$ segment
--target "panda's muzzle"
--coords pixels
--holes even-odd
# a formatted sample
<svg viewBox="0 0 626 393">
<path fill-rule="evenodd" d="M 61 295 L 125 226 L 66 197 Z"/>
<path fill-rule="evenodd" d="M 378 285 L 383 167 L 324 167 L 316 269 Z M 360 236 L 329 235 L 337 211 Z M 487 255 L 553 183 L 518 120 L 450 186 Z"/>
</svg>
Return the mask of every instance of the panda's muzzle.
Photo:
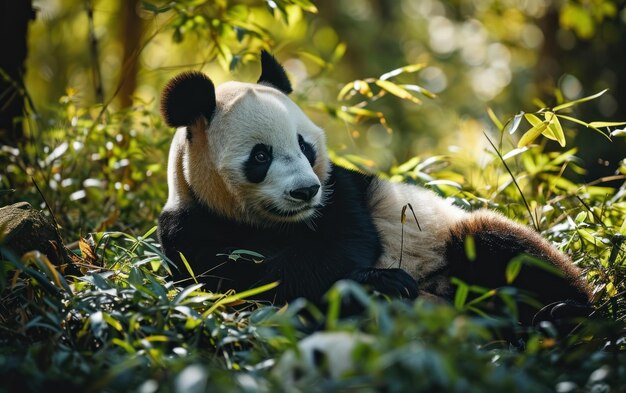
<svg viewBox="0 0 626 393">
<path fill-rule="evenodd" d="M 318 192 L 320 188 L 320 185 L 314 185 L 312 186 L 299 188 L 289 191 L 289 195 L 293 198 L 297 200 L 305 202 L 309 202 Z"/>
</svg>

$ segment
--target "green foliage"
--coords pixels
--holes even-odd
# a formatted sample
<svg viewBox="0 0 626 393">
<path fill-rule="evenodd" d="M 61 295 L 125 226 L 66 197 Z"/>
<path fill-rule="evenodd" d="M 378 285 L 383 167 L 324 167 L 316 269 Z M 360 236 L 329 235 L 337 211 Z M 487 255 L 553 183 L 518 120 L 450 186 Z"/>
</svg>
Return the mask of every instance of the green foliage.
<svg viewBox="0 0 626 393">
<path fill-rule="evenodd" d="M 587 101 L 610 114 L 613 92 L 604 90 L 611 81 L 588 85 L 601 92 L 581 99 L 582 91 L 556 94 L 552 105 L 537 100 L 537 110 L 499 118 L 495 111 L 514 112 L 545 86 L 528 87 L 533 64 L 540 64 L 537 29 L 556 10 L 561 28 L 573 30 L 580 39 L 604 39 L 602 22 L 615 19 L 619 8 L 609 0 L 546 2 L 509 1 L 463 2 L 398 2 L 401 6 L 372 11 L 370 2 L 338 2 L 319 9 L 309 0 L 233 1 L 186 0 L 141 2 L 146 34 L 141 48 L 131 48 L 142 63 L 134 107 L 118 110 L 114 98 L 125 77 L 114 72 L 125 67 L 102 67 L 106 105 L 94 105 L 85 81 L 92 70 L 84 47 L 74 44 L 87 40 L 80 0 L 65 0 L 52 7 L 49 20 L 33 22 L 27 86 L 39 112 L 31 108 L 26 119 L 28 139 L 20 146 L 0 148 L 0 205 L 25 200 L 38 207 L 50 206 L 81 274 L 64 276 L 37 251 L 19 258 L 0 248 L 7 260 L 0 262 L 0 391 L 327 391 L 619 391 L 626 379 L 626 184 L 605 188 L 605 180 L 624 182 L 626 159 L 613 176 L 584 184 L 578 181 L 585 172 L 574 135 L 589 128 L 614 141 L 626 135 L 621 122 L 583 121 L 577 111 Z M 391 168 L 380 176 L 424 186 L 468 209 L 488 207 L 536 228 L 582 267 L 595 292 L 598 320 L 585 321 L 568 337 L 557 339 L 551 326 L 521 330 L 515 323 L 514 288 L 480 288 L 454 279 L 457 290 L 453 305 L 434 304 L 422 298 L 413 303 L 369 297 L 361 287 L 341 281 L 327 294 L 328 308 L 325 313 L 300 300 L 280 309 L 245 300 L 275 284 L 242 293 L 212 294 L 196 281 L 172 283 L 168 273 L 172 268 L 154 240 L 154 220 L 166 198 L 165 163 L 171 133 L 155 113 L 155 88 L 179 68 L 209 68 L 213 80 L 232 79 L 229 71 L 252 81 L 242 65 L 255 59 L 261 47 L 290 58 L 296 89 L 294 97 L 324 122 L 335 118 L 340 127 L 328 126 L 335 163 L 368 170 Z M 350 355 L 355 367 L 334 379 L 326 362 L 301 369 L 283 359 L 302 358 L 299 346 L 307 331 L 323 324 L 323 334 L 345 333 L 358 343 Z M 102 1 L 94 8 L 101 32 L 117 27 L 116 1 Z M 113 34 L 98 34 L 102 57 L 114 65 L 120 41 Z M 364 314 L 350 318 L 339 318 L 347 297 L 363 305 Z M 506 277 L 513 284 L 523 264 L 538 262 L 523 258 L 508 262 Z M 235 250 L 229 259 L 263 260 L 254 250 Z M 507 308 L 498 318 L 489 313 L 489 303 L 497 297 Z M 399 212 L 399 225 L 412 224 L 410 206 Z M 563 30 L 557 43 L 571 49 L 574 45 Z M 445 155 L 423 152 L 435 146 L 450 147 Z M 593 74 L 611 76 L 610 70 L 594 63 Z M 503 340 L 502 331 L 524 339 L 518 343 Z M 334 23 L 331 28 L 323 18 L 312 18 L 318 11 Z M 66 91 L 57 107 L 48 103 Z M 483 114 L 486 101 L 495 109 Z M 475 252 L 468 238 L 466 254 Z M 385 54 L 371 48 L 385 45 Z M 497 130 L 490 133 L 487 117 Z M 216 58 L 220 68 L 208 65 Z"/>
<path fill-rule="evenodd" d="M 165 185 L 166 169 L 165 153 L 171 139 L 171 133 L 161 121 L 159 116 L 144 106 L 121 111 L 101 111 L 97 108 L 83 108 L 75 104 L 75 91 L 70 91 L 60 101 L 61 105 L 47 124 L 34 114 L 29 120 L 29 134 L 26 142 L 15 148 L 5 146 L 0 153 L 0 166 L 6 169 L 0 174 L 0 188 L 5 190 L 0 195 L 0 206 L 25 199 L 34 206 L 44 206 L 43 196 L 60 224 L 62 234 L 70 240 L 83 231 L 100 231 L 106 229 L 127 229 L 130 223 L 134 228 L 154 225 L 155 213 L 163 204 L 167 194 Z M 35 188 L 35 184 L 39 185 L 44 195 L 39 195 Z"/>
<path fill-rule="evenodd" d="M 12 278 L 3 293 L 0 374 L 4 391 L 41 391 L 53 387 L 84 391 L 260 391 L 293 390 L 307 392 L 343 391 L 353 389 L 403 391 L 503 391 L 528 392 L 551 391 L 559 387 L 619 389 L 619 381 L 626 377 L 624 334 L 624 317 L 584 322 L 578 332 L 562 340 L 555 340 L 548 325 L 541 331 L 526 331 L 525 345 L 515 348 L 500 340 L 494 332 L 514 327 L 513 320 L 471 316 L 450 306 L 419 300 L 413 303 L 372 298 L 353 282 L 338 282 L 327 295 L 329 303 L 324 334 L 346 333 L 348 337 L 366 337 L 349 354 L 352 363 L 345 374 L 333 378 L 324 363 L 302 367 L 288 359 L 299 358 L 297 347 L 304 334 L 301 328 L 321 320 L 322 314 L 307 302 L 297 301 L 282 309 L 257 304 L 240 298 L 207 292 L 200 284 L 176 286 L 168 279 L 164 258 L 150 237 L 135 237 L 120 233 L 97 233 L 88 245 L 81 246 L 83 275 L 65 277 L 46 268 L 46 263 L 39 254 L 24 259 L 8 258 L 3 271 L 3 279 Z M 363 315 L 343 319 L 338 318 L 344 300 L 349 297 L 363 305 Z"/>
<path fill-rule="evenodd" d="M 264 46 L 267 50 L 267 42 L 272 38 L 268 29 L 256 22 L 254 13 L 250 6 L 233 1 L 185 0 L 164 2 L 162 6 L 148 1 L 142 1 L 143 8 L 154 15 L 165 14 L 174 14 L 173 19 L 168 25 L 168 29 L 173 30 L 172 37 L 174 42 L 179 43 L 183 41 L 187 35 L 195 34 L 208 43 L 208 58 L 216 58 L 223 68 L 231 70 L 235 69 L 245 57 L 253 58 Z M 281 19 L 285 22 L 299 20 L 301 11 L 317 13 L 316 7 L 309 0 L 274 0 L 265 2 L 267 8 L 277 19 Z"/>
<path fill-rule="evenodd" d="M 544 143 L 519 148 L 504 123 L 491 113 L 500 131 L 498 146 L 485 144 L 485 162 L 461 154 L 415 158 L 390 170 L 389 179 L 423 185 L 467 208 L 487 206 L 525 223 L 534 221 L 541 232 L 582 266 L 596 294 L 596 319 L 583 321 L 568 337 L 558 337 L 550 324 L 527 329 L 516 325 L 515 287 L 481 288 L 453 279 L 457 289 L 453 304 L 435 304 L 424 298 L 412 303 L 370 297 L 363 289 L 350 282 L 338 282 L 327 294 L 328 308 L 323 312 L 301 300 L 280 309 L 246 300 L 276 284 L 240 293 L 212 294 L 197 282 L 172 282 L 168 275 L 173 268 L 155 243 L 153 224 L 133 208 L 125 209 L 126 198 L 154 198 L 146 193 L 164 193 L 164 183 L 140 184 L 119 196 L 120 221 L 153 228 L 139 236 L 119 231 L 97 232 L 73 246 L 74 262 L 81 272 L 74 276 L 61 274 L 40 253 L 29 253 L 20 259 L 1 249 L 8 258 L 0 271 L 2 306 L 0 310 L 0 373 L 5 391 L 41 391 L 52 387 L 84 391 L 265 391 L 290 390 L 307 392 L 356 390 L 423 391 L 579 391 L 593 389 L 620 389 L 620 381 L 626 378 L 626 299 L 626 184 L 618 188 L 601 187 L 599 182 L 579 185 L 564 175 L 583 171 L 573 149 L 566 151 L 547 151 Z M 12 154 L 10 176 L 31 172 L 40 179 L 95 177 L 95 170 L 112 178 L 133 178 L 134 169 L 142 175 L 142 163 L 125 175 L 115 163 L 127 157 L 146 161 L 146 155 L 131 155 L 133 144 L 147 143 L 140 135 L 124 132 L 127 150 L 107 148 L 106 144 L 124 125 L 142 121 L 159 128 L 161 124 L 151 113 L 105 113 L 100 117 L 78 109 L 65 97 L 60 118 L 81 144 L 81 149 L 70 150 L 75 145 L 54 149 L 43 159 L 27 161 L 28 155 Z M 343 334 L 357 343 L 348 355 L 353 362 L 345 373 L 334 377 L 327 362 L 302 365 L 305 354 L 300 344 L 312 327 L 323 326 L 322 334 Z M 55 189 L 58 194 L 46 195 L 60 215 L 69 211 L 98 223 L 104 212 L 93 209 L 102 199 L 89 199 L 84 180 L 81 188 Z M 537 260 L 522 258 L 510 261 L 505 273 L 512 284 L 524 264 L 538 264 Z M 340 318 L 346 299 L 360 303 L 365 312 L 349 318 Z M 228 259 L 262 260 L 264 256 L 250 250 L 234 250 Z M 412 206 L 407 204 L 399 216 L 399 226 L 416 219 Z M 82 167 L 74 164 L 79 152 L 81 156 L 107 156 Z M 504 312 L 493 315 L 493 299 L 504 305 Z M 68 235 L 79 232 L 70 221 L 64 221 Z M 72 201 L 70 196 L 83 190 L 86 196 Z M 467 241 L 465 250 L 472 255 L 472 241 Z M 626 174 L 626 162 L 620 172 Z"/>
</svg>

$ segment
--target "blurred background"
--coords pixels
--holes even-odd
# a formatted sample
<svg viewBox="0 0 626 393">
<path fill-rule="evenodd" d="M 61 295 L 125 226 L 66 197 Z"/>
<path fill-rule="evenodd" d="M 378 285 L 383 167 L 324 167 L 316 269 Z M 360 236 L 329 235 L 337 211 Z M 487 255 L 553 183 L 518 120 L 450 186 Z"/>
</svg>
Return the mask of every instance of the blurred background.
<svg viewBox="0 0 626 393">
<path fill-rule="evenodd" d="M 259 74 L 258 56 L 261 49 L 268 49 L 284 64 L 295 87 L 293 97 L 328 134 L 333 155 L 368 170 L 387 172 L 416 156 L 453 155 L 462 168 L 463 156 L 478 162 L 489 144 L 483 133 L 514 146 L 520 134 L 501 133 L 494 116 L 504 124 L 520 111 L 533 112 L 610 89 L 599 98 L 574 107 L 567 116 L 587 121 L 626 121 L 626 0 L 393 0 L 242 0 L 177 0 L 173 1 L 103 0 L 20 0 L 19 5 L 5 0 L 0 18 L 6 37 L 16 37 L 15 42 L 5 43 L 0 100 L 2 104 L 0 205 L 24 199 L 41 206 L 41 196 L 33 191 L 32 177 L 68 228 L 96 230 L 137 225 L 136 216 L 152 223 L 165 199 L 166 153 L 172 133 L 160 120 L 158 113 L 160 91 L 169 78 L 186 69 L 203 70 L 218 84 L 227 80 L 255 81 Z M 579 182 L 615 175 L 626 150 L 623 137 L 607 141 L 611 129 L 600 132 L 575 122 L 562 122 L 568 149 L 575 146 L 580 170 L 570 173 Z M 541 140 L 545 150 L 563 150 L 556 141 Z"/>
</svg>

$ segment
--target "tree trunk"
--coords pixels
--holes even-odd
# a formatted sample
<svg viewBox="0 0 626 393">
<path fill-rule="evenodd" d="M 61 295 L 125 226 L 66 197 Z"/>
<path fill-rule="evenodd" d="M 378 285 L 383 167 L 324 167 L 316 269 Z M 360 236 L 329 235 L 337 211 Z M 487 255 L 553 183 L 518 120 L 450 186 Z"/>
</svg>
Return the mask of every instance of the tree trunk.
<svg viewBox="0 0 626 393">
<path fill-rule="evenodd" d="M 24 136 L 23 127 L 24 105 L 24 80 L 25 68 L 24 64 L 27 54 L 27 44 L 28 22 L 36 17 L 32 5 L 32 0 L 0 0 L 0 37 L 4 37 L 0 41 L 0 90 L 0 143 L 15 146 Z"/>
<path fill-rule="evenodd" d="M 120 40 L 123 44 L 123 66 L 120 75 L 120 81 L 119 102 L 121 108 L 126 108 L 131 106 L 133 102 L 133 95 L 137 86 L 137 77 L 139 61 L 139 54 L 141 46 L 141 39 L 143 28 L 143 21 L 139 16 L 137 10 L 140 5 L 139 0 L 124 0 L 121 5 L 122 22 L 120 32 Z"/>
</svg>

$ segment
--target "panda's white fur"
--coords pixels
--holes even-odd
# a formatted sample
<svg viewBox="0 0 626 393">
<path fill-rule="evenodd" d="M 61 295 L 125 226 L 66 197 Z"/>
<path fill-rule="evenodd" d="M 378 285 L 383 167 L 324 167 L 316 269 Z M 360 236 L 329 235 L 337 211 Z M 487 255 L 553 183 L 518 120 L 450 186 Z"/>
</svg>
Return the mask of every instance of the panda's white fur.
<svg viewBox="0 0 626 393">
<path fill-rule="evenodd" d="M 393 183 L 378 179 L 373 186 L 369 204 L 375 226 L 380 234 L 383 247 L 383 252 L 375 266 L 379 268 L 401 267 L 419 282 L 434 271 L 441 269 L 446 263 L 445 257 L 442 251 L 451 234 L 450 229 L 458 222 L 470 214 L 428 190 L 407 184 Z M 449 291 L 449 280 L 440 280 L 431 285 L 437 288 L 437 293 L 442 294 Z M 407 219 L 405 224 L 401 226 L 401 215 L 403 208 L 409 205 L 413 208 L 417 219 L 417 223 L 407 207 L 405 211 Z"/>
<path fill-rule="evenodd" d="M 453 275 L 481 286 L 504 285 L 504 269 L 509 260 L 519 254 L 529 254 L 553 263 L 565 277 L 552 277 L 532 267 L 520 276 L 519 284 L 539 293 L 540 301 L 547 303 L 571 298 L 585 302 L 590 290 L 580 278 L 580 272 L 568 258 L 533 231 L 490 211 L 466 212 L 428 190 L 415 186 L 393 183 L 331 165 L 326 150 L 325 135 L 286 94 L 291 88 L 284 72 L 270 55 L 263 53 L 263 76 L 258 83 L 226 82 L 215 89 L 208 77 L 198 73 L 188 73 L 173 79 L 165 90 L 162 110 L 168 124 L 178 127 L 171 146 L 168 165 L 168 198 L 159 221 L 159 236 L 166 254 L 175 261 L 182 251 L 194 268 L 215 276 L 213 290 L 233 288 L 240 290 L 272 280 L 281 280 L 278 298 L 285 301 L 298 296 L 319 298 L 336 279 L 350 278 L 382 292 L 411 297 L 417 296 L 416 288 L 447 299 L 454 293 L 449 278 Z M 267 262 L 246 267 L 215 261 L 215 255 L 242 248 L 263 252 Z M 469 236 L 475 238 L 478 263 L 465 255 L 464 241 Z M 404 226 L 400 219 L 402 208 L 410 204 L 416 214 L 417 224 L 409 212 Z M 313 190 L 305 196 L 293 192 L 302 189 Z"/>
<path fill-rule="evenodd" d="M 169 195 L 164 210 L 175 210 L 181 208 L 190 197 L 191 184 L 196 195 L 210 208 L 228 218 L 257 225 L 264 225 L 268 222 L 285 221 L 303 221 L 315 215 L 314 207 L 321 203 L 324 192 L 319 192 L 309 201 L 303 202 L 290 197 L 287 191 L 311 184 L 325 185 L 330 167 L 325 149 L 317 149 L 318 159 L 312 168 L 300 149 L 294 135 L 299 134 L 316 146 L 325 146 L 325 133 L 311 121 L 294 102 L 275 88 L 259 84 L 228 82 L 219 86 L 216 91 L 217 107 L 210 124 L 201 118 L 188 127 L 182 127 L 177 130 L 170 151 L 168 173 Z M 259 184 L 248 183 L 240 169 L 248 158 L 251 146 L 262 142 L 275 147 L 274 159 L 264 181 Z M 263 207 L 269 203 L 284 211 L 302 211 L 296 214 L 287 216 L 275 216 Z M 192 132 L 193 143 L 187 143 L 188 128 Z M 236 133 L 231 130 L 246 130 L 246 133 Z"/>
<path fill-rule="evenodd" d="M 360 345 L 369 346 L 375 343 L 374 337 L 365 334 L 338 331 L 334 332 L 317 332 L 299 341 L 297 345 L 297 350 L 288 350 L 281 356 L 272 370 L 273 377 L 280 382 L 282 389 L 287 392 L 295 392 L 299 391 L 295 384 L 301 384 L 325 378 L 336 380 L 349 374 L 357 371 L 358 359 L 355 359 L 355 351 Z"/>
</svg>

